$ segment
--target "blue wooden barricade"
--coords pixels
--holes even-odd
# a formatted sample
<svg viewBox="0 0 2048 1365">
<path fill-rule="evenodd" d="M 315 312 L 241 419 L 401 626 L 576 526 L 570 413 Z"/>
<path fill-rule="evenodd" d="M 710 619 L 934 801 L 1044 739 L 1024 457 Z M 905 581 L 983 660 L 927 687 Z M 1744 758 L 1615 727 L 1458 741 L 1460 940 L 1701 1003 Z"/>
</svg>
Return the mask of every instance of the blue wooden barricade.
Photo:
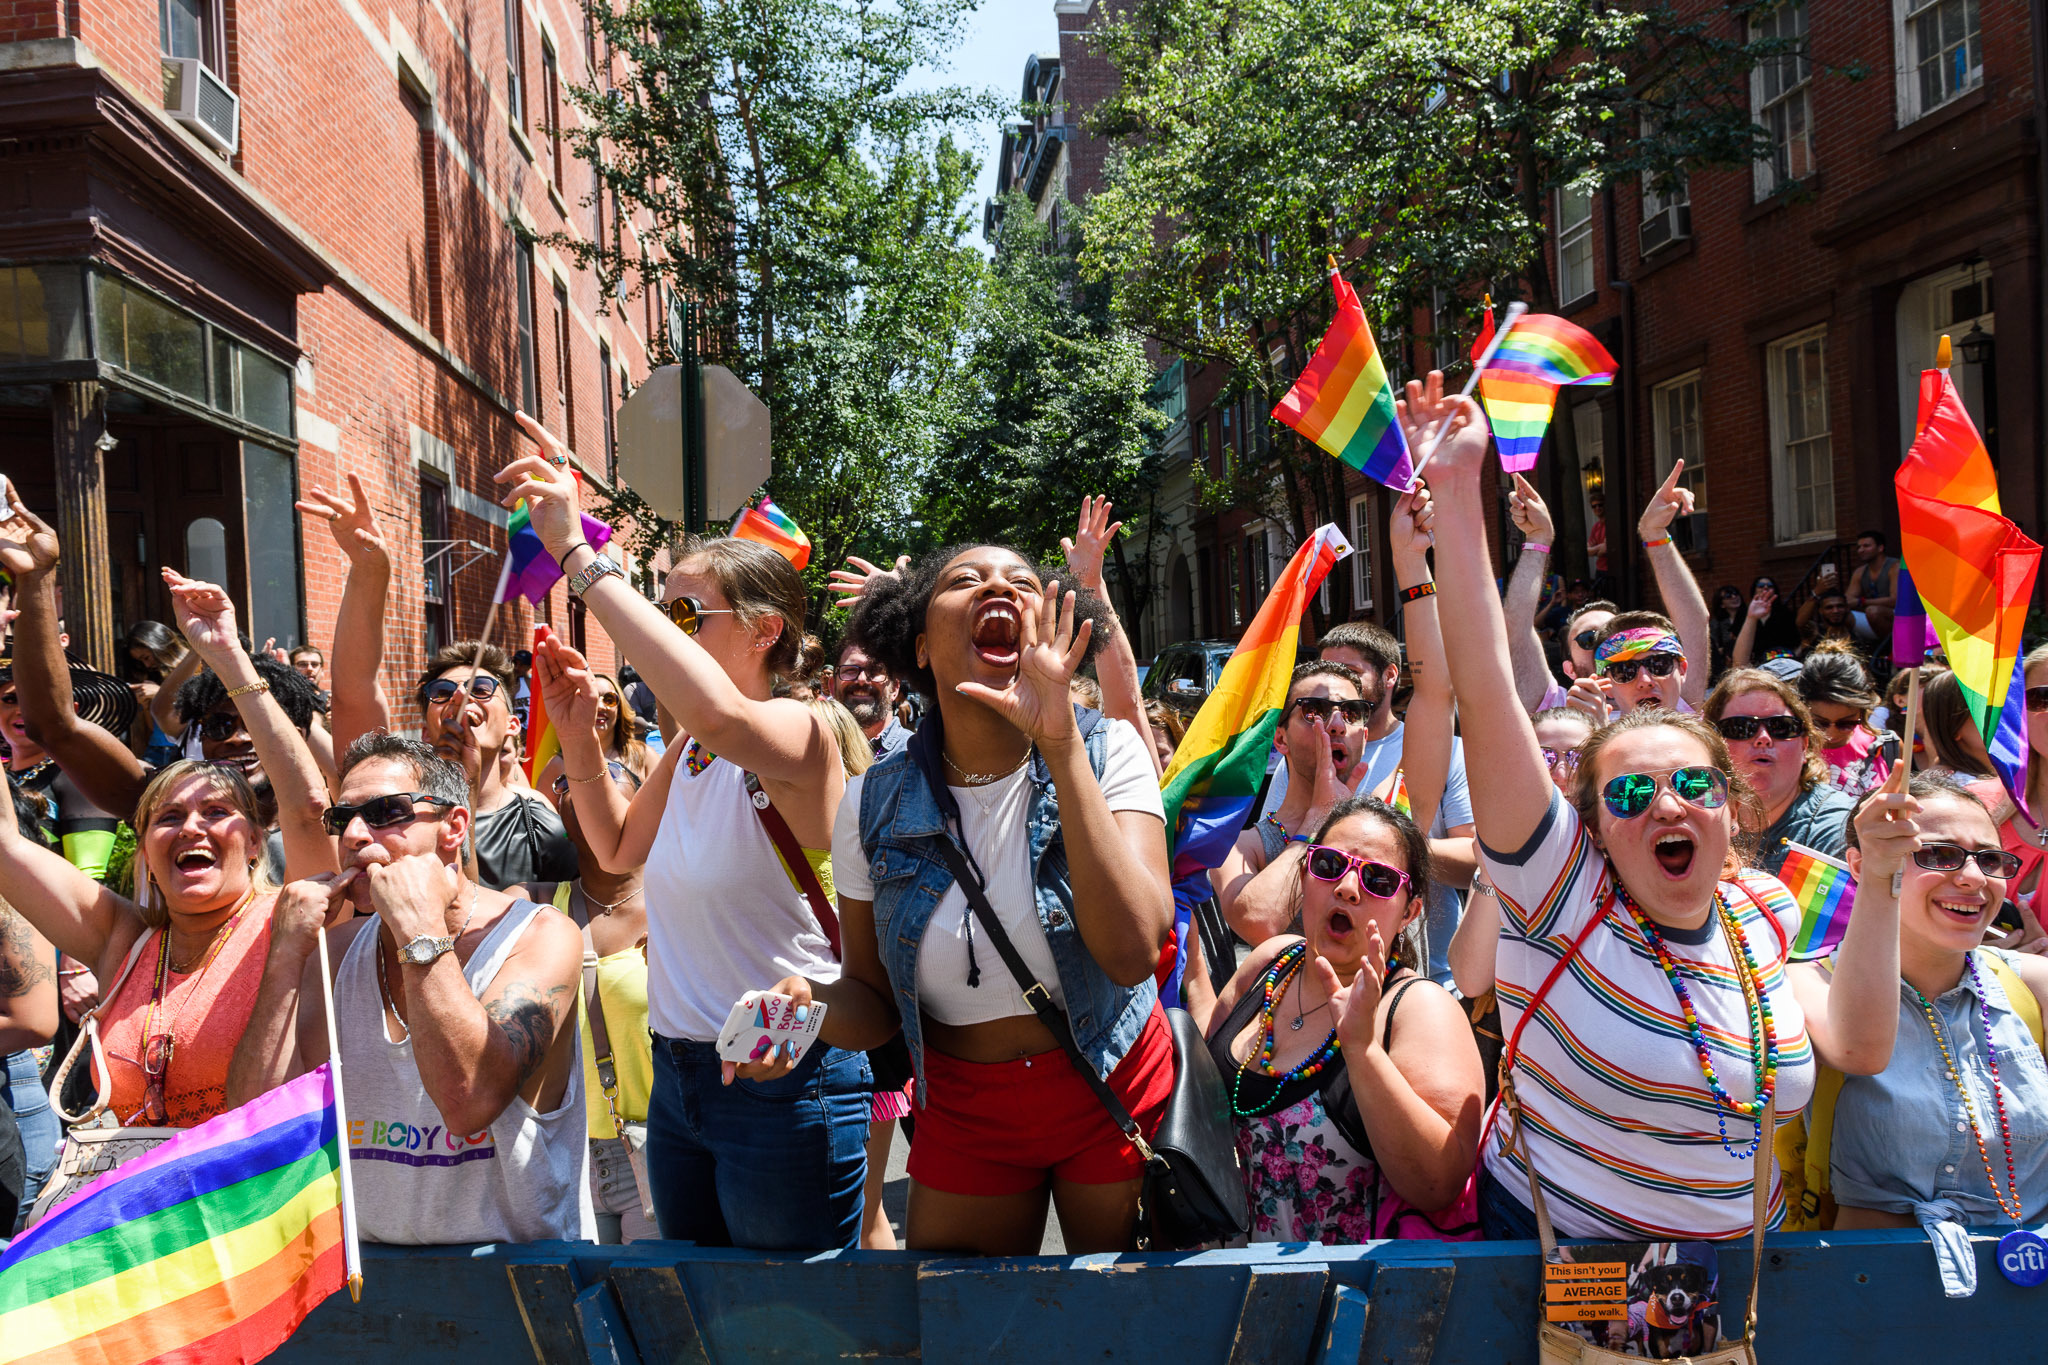
<svg viewBox="0 0 2048 1365">
<path fill-rule="evenodd" d="M 1388 1242 L 1341 1248 L 1291 1244 L 1187 1254 L 982 1259 L 871 1252 L 778 1257 L 665 1242 L 611 1248 L 572 1243 L 411 1249 L 366 1247 L 363 1303 L 337 1293 L 310 1316 L 276 1361 L 512 1365 L 636 1365 L 835 1360 L 1170 1362 L 1174 1365 L 1470 1365 L 1533 1362 L 1541 1273 L 1534 1243 Z M 1766 1244 L 1758 1341 L 1761 1362 L 1862 1365 L 1894 1360 L 2039 1359 L 2048 1291 L 2016 1288 L 1996 1268 L 1996 1236 L 1975 1237 L 1980 1288 L 1973 1299 L 1945 1299 L 1925 1235 L 1911 1231 L 1775 1235 Z M 1746 1244 L 1722 1250 L 1723 1324 L 1739 1332 L 1749 1267 Z"/>
</svg>

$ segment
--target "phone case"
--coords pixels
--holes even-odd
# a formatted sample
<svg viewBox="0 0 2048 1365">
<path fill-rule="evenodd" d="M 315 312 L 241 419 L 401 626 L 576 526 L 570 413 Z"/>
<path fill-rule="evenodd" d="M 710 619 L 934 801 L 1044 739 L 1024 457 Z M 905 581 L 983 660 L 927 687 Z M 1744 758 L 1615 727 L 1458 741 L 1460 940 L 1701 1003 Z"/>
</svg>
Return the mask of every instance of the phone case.
<svg viewBox="0 0 2048 1365">
<path fill-rule="evenodd" d="M 735 1004 L 719 1034 L 717 1046 L 720 1059 L 737 1063 L 764 1061 L 772 1048 L 786 1042 L 796 1043 L 799 1062 L 817 1039 L 828 1005 L 814 1000 L 808 1007 L 805 1020 L 797 1021 L 794 1003 L 788 996 L 769 992 L 748 992 Z"/>
</svg>

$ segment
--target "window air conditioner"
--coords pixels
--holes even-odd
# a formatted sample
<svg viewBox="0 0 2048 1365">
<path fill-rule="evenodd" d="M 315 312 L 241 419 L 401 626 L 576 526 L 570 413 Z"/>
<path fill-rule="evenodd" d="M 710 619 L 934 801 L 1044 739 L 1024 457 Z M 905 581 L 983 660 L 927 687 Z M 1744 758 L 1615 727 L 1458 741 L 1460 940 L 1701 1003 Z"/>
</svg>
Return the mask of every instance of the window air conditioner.
<svg viewBox="0 0 2048 1365">
<path fill-rule="evenodd" d="M 238 99 L 223 82 L 198 59 L 166 57 L 162 59 L 165 109 L 173 119 L 189 128 L 202 140 L 226 154 L 234 154 L 238 141 Z"/>
<path fill-rule="evenodd" d="M 1668 206 L 1656 214 L 1645 217 L 1640 228 L 1640 255 L 1647 257 L 1664 248 L 1691 236 L 1689 204 L 1677 204 Z"/>
</svg>

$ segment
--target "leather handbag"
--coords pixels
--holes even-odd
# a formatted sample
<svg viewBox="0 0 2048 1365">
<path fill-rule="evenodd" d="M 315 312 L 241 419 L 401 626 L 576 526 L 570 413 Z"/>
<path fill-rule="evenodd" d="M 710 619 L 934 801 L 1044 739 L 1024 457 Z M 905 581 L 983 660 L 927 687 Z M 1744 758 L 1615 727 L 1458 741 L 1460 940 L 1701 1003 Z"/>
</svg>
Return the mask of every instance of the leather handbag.
<svg viewBox="0 0 2048 1365">
<path fill-rule="evenodd" d="M 1164 1009 L 1175 1050 L 1175 1073 L 1171 1094 L 1155 1134 L 1148 1140 L 1123 1103 L 1080 1052 L 1067 1017 L 1021 957 L 958 846 L 944 834 L 936 841 L 972 909 L 1030 1006 L 1058 1042 L 1070 1062 L 1145 1162 L 1139 1210 L 1138 1250 L 1174 1250 L 1247 1235 L 1250 1220 L 1249 1201 L 1224 1081 L 1191 1015 L 1176 1006 Z"/>
</svg>

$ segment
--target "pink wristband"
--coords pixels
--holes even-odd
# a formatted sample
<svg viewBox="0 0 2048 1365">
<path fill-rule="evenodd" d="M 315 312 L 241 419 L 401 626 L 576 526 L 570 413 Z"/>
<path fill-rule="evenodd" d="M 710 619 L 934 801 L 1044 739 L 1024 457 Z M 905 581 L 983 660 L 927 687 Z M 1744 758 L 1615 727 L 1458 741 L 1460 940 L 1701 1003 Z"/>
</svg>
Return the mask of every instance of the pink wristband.
<svg viewBox="0 0 2048 1365">
<path fill-rule="evenodd" d="M 1522 547 L 1523 552 L 1536 552 L 1547 554 L 1552 552 L 1552 545 L 1545 543 L 1525 542 Z"/>
</svg>

